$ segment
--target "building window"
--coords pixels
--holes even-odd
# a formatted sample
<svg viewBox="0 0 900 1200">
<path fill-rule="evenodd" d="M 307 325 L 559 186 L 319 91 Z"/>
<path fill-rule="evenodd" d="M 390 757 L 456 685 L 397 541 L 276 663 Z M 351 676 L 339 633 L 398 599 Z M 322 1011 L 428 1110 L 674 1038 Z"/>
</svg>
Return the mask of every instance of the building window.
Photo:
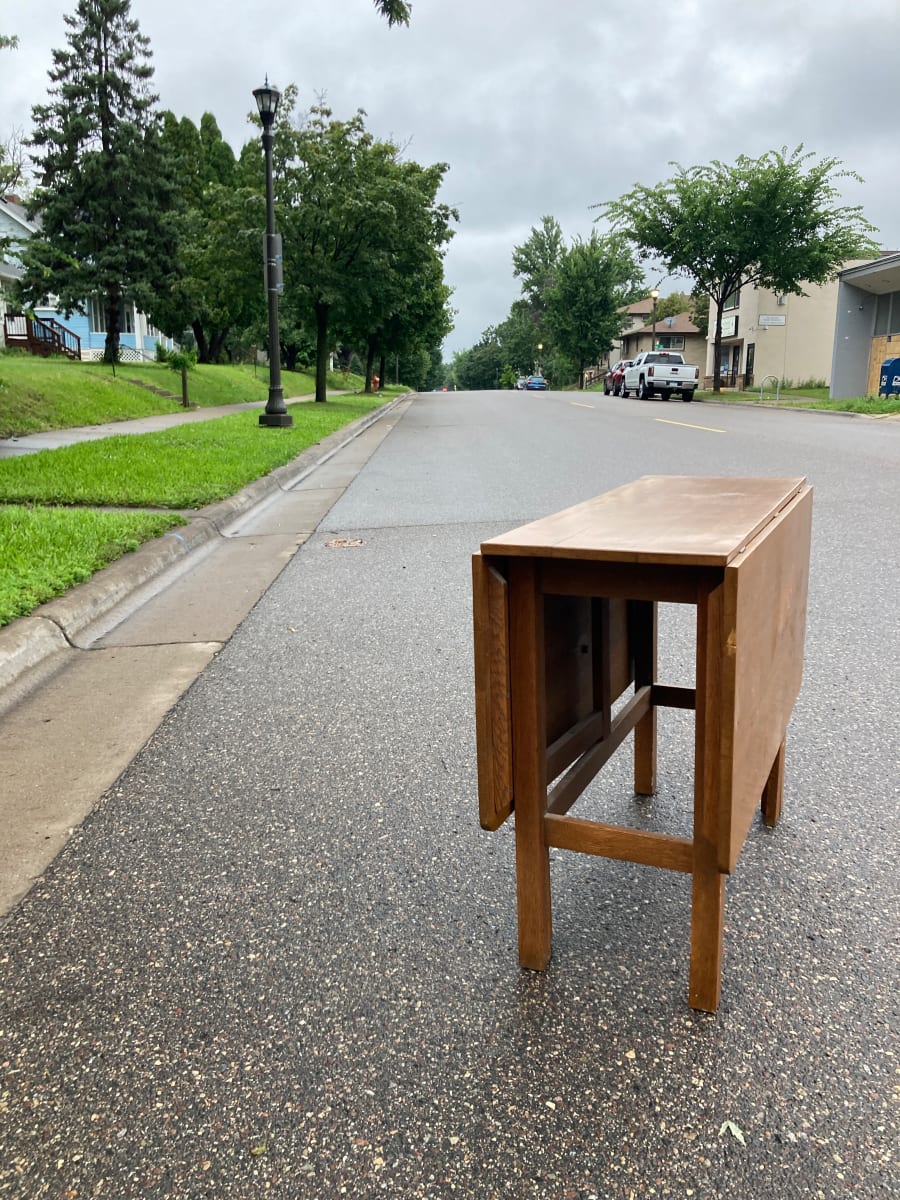
<svg viewBox="0 0 900 1200">
<path fill-rule="evenodd" d="M 888 331 L 891 335 L 900 333 L 900 291 L 895 291 L 890 295 L 891 305 L 891 311 L 889 317 Z M 885 300 L 889 297 L 883 297 Z"/>
<path fill-rule="evenodd" d="M 726 296 L 724 303 L 724 309 L 731 309 L 738 308 L 740 303 L 740 288 L 738 287 Z"/>
<path fill-rule="evenodd" d="M 874 336 L 882 336 L 888 334 L 888 321 L 891 297 L 890 294 L 881 294 L 876 297 L 876 302 L 874 328 Z"/>
<path fill-rule="evenodd" d="M 106 308 L 106 301 L 104 297 L 92 297 L 89 302 L 89 325 L 91 333 L 107 333 Z M 123 301 L 120 305 L 119 316 L 119 333 L 134 334 L 134 308 L 132 304 Z"/>
<path fill-rule="evenodd" d="M 90 332 L 95 333 L 106 333 L 106 314 L 104 300 L 98 297 L 91 297 L 89 304 L 89 322 Z"/>
<path fill-rule="evenodd" d="M 684 349 L 684 335 L 677 335 L 665 334 L 657 336 L 657 349 L 661 349 L 676 350 L 680 351 Z"/>
</svg>

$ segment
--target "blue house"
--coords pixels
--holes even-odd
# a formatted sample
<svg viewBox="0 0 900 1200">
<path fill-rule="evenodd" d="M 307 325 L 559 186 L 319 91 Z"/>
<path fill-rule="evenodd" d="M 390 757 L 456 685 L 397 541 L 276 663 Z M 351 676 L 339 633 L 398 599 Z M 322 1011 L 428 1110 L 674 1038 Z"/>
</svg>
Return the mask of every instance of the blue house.
<svg viewBox="0 0 900 1200">
<path fill-rule="evenodd" d="M 65 317 L 51 304 L 35 307 L 32 316 L 15 315 L 9 312 L 11 285 L 22 276 L 22 267 L 15 250 L 37 232 L 37 224 L 28 220 L 25 209 L 17 196 L 0 197 L 0 239 L 9 239 L 5 255 L 0 255 L 0 311 L 2 340 L 10 347 L 17 346 L 39 354 L 61 353 L 73 358 L 100 359 L 103 355 L 106 337 L 105 305 L 102 296 L 85 299 L 82 312 Z M 133 303 L 124 299 L 120 313 L 120 357 L 125 361 L 154 361 L 158 342 L 167 349 L 172 349 L 175 343 L 154 328 L 145 314 L 138 311 Z"/>
</svg>

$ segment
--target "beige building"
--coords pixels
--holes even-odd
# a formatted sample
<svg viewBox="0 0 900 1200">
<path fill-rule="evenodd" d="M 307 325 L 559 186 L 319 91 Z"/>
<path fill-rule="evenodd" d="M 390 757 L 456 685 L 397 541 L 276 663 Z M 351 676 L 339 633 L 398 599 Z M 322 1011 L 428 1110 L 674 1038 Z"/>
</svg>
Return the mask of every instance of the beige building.
<svg viewBox="0 0 900 1200">
<path fill-rule="evenodd" d="M 887 358 L 900 357 L 900 253 L 884 252 L 876 259 L 848 260 L 836 279 L 823 285 L 806 284 L 802 297 L 750 286 L 742 289 L 727 302 L 723 315 L 721 354 L 721 385 L 740 389 L 780 383 L 785 387 L 816 383 L 829 387 L 832 397 L 841 398 L 877 394 L 881 364 Z M 711 303 L 704 387 L 711 388 L 714 365 L 715 310 Z"/>
<path fill-rule="evenodd" d="M 723 312 L 720 373 L 722 385 L 741 389 L 781 382 L 783 387 L 815 383 L 828 386 L 831 381 L 840 280 L 836 279 L 823 285 L 806 285 L 803 296 L 784 294 L 754 286 L 745 287 L 730 297 Z M 711 301 L 705 386 L 711 386 L 714 368 L 715 308 Z M 846 264 L 846 270 L 869 260 L 854 260 Z"/>
</svg>

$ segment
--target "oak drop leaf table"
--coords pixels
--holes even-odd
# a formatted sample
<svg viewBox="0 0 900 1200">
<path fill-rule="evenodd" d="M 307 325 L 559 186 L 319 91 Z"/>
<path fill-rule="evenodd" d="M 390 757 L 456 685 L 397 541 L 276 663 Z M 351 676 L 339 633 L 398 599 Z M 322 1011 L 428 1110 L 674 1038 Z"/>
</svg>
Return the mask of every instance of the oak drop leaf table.
<svg viewBox="0 0 900 1200">
<path fill-rule="evenodd" d="M 721 988 L 725 877 L 733 871 L 758 806 L 767 825 L 778 823 L 782 802 L 786 729 L 802 680 L 813 491 L 803 478 L 649 476 L 484 542 L 472 559 L 479 809 L 482 827 L 496 830 L 514 811 L 520 964 L 540 971 L 551 957 L 550 846 L 691 873 L 692 877 L 689 1005 L 715 1013 Z M 589 783 L 630 733 L 634 732 L 634 791 L 647 796 L 656 790 L 656 708 L 695 709 L 693 836 L 688 838 L 634 829 L 566 815 Z M 657 680 L 657 603 L 691 604 L 697 608 L 695 688 L 667 686 Z"/>
</svg>

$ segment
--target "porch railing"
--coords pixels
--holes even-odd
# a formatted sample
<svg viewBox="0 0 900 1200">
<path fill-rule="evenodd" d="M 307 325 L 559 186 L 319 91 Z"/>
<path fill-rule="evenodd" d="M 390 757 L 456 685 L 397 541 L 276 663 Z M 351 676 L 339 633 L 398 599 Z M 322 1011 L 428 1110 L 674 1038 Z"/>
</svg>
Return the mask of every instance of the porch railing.
<svg viewBox="0 0 900 1200">
<path fill-rule="evenodd" d="M 81 360 L 81 338 L 55 319 L 4 314 L 4 337 L 7 347 L 26 349 L 33 354 L 43 356 L 61 354 L 73 360 Z"/>
</svg>

